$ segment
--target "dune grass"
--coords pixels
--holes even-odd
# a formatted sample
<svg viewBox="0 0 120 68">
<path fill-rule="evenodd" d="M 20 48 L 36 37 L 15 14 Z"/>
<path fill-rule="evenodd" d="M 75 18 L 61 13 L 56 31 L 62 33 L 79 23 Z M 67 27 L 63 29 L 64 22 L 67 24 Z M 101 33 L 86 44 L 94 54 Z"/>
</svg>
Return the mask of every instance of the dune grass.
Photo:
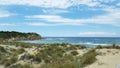
<svg viewBox="0 0 120 68">
<path fill-rule="evenodd" d="M 91 49 L 93 50 L 90 50 L 84 54 L 82 55 L 84 56 L 73 56 L 73 54 L 65 55 L 65 56 L 61 58 L 55 57 L 57 58 L 56 61 L 49 63 L 46 64 L 41 67 L 42 68 L 82 68 L 87 65 L 91 64 L 96 61 L 96 54 L 95 49 Z M 75 51 L 75 53 L 76 53 L 76 52 Z"/>
<path fill-rule="evenodd" d="M 96 58 L 96 54 L 95 49 L 90 50 L 86 52 L 86 53 L 81 56 L 77 55 L 79 54 L 77 51 L 77 50 L 86 48 L 85 46 L 77 45 L 68 44 L 64 43 L 60 44 L 35 44 L 29 43 L 13 42 L 7 42 L 5 43 L 4 41 L 5 44 L 18 47 L 20 48 L 16 49 L 7 50 L 11 53 L 7 55 L 9 56 L 5 56 L 7 57 L 1 61 L 3 61 L 2 64 L 3 64 L 7 67 L 8 67 L 15 63 L 19 61 L 18 59 L 18 55 L 23 53 L 26 52 L 25 49 L 26 48 L 30 49 L 29 48 L 37 47 L 37 52 L 33 55 L 29 54 L 25 54 L 22 60 L 26 61 L 27 60 L 32 60 L 32 63 L 35 62 L 39 63 L 37 64 L 44 63 L 40 68 L 82 68 L 87 65 L 92 63 L 96 60 L 95 56 Z M 34 68 L 34 67 L 27 65 L 17 65 L 19 66 L 15 68 L 18 68 L 20 67 L 25 68 Z M 0 49 L 3 51 L 6 49 L 2 48 Z M 2 55 L 2 58 L 4 58 L 4 55 Z M 1 57 L 1 53 L 0 55 Z"/>
</svg>

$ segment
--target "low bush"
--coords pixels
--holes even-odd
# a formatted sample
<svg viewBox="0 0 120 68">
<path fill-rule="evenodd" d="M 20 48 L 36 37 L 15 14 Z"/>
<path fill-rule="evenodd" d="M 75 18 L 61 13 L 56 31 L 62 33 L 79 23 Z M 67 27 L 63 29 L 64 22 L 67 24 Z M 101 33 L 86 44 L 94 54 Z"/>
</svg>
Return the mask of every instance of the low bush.
<svg viewBox="0 0 120 68">
<path fill-rule="evenodd" d="M 75 50 L 70 53 L 74 56 L 75 56 L 79 54 L 76 50 Z"/>
<path fill-rule="evenodd" d="M 42 60 L 41 55 L 42 54 L 38 53 L 34 56 L 34 61 L 41 62 Z"/>
<path fill-rule="evenodd" d="M 17 62 L 18 58 L 17 56 L 13 56 L 6 60 L 5 64 L 4 62 L 5 66 L 6 67 L 7 67 L 11 65 L 12 64 Z"/>
<path fill-rule="evenodd" d="M 82 56 L 80 61 L 82 66 L 83 66 L 93 63 L 95 60 L 96 62 L 96 54 L 97 56 L 95 49 L 93 49 L 89 51 L 86 53 L 82 55 L 84 56 Z"/>
<path fill-rule="evenodd" d="M 26 51 L 25 50 L 24 48 L 19 48 L 17 51 L 18 54 L 20 54 Z"/>
<path fill-rule="evenodd" d="M 16 64 L 9 67 L 10 68 L 33 68 L 33 66 L 29 64 L 23 64 L 25 65 L 20 64 Z"/>
<path fill-rule="evenodd" d="M 120 46 L 116 45 L 117 44 L 113 44 L 109 46 L 102 46 L 100 45 L 96 46 L 96 49 L 100 49 L 104 48 L 109 49 L 120 49 Z"/>
<path fill-rule="evenodd" d="M 6 52 L 5 48 L 1 46 L 0 47 L 0 52 Z"/>
</svg>

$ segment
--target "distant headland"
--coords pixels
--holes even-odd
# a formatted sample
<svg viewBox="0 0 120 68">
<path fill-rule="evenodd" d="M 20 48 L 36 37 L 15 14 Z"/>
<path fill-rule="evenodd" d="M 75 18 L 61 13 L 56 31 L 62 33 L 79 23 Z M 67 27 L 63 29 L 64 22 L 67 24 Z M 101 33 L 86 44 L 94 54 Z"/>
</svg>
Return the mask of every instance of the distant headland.
<svg viewBox="0 0 120 68">
<path fill-rule="evenodd" d="M 0 40 L 14 41 L 17 40 L 37 40 L 42 38 L 41 35 L 40 35 L 36 33 L 30 32 L 32 33 L 26 33 L 14 31 L 0 31 Z"/>
</svg>

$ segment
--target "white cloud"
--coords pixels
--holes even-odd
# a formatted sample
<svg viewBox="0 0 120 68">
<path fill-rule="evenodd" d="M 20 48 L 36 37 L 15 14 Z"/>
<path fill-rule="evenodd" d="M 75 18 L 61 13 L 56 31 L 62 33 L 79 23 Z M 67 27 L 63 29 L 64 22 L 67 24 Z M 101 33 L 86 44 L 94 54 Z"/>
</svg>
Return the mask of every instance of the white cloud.
<svg viewBox="0 0 120 68">
<path fill-rule="evenodd" d="M 18 26 L 16 24 L 8 23 L 0 23 L 0 27 L 4 27 L 11 26 Z"/>
<path fill-rule="evenodd" d="M 81 32 L 77 35 L 82 36 L 114 36 L 118 34 L 114 32 L 113 32 Z"/>
<path fill-rule="evenodd" d="M 4 10 L 0 10 L 0 18 L 4 17 L 8 17 L 12 15 L 14 14 L 9 13 L 9 12 Z"/>
<path fill-rule="evenodd" d="M 98 1 L 88 0 L 0 0 L 0 5 L 23 5 L 32 6 L 36 6 L 48 8 L 67 8 L 73 6 L 77 6 L 82 4 L 92 7 L 90 6 L 94 6 L 99 5 L 99 2 Z"/>
<path fill-rule="evenodd" d="M 116 1 L 117 0 L 97 0 L 97 1 L 105 3 L 108 3 Z"/>
<path fill-rule="evenodd" d="M 110 6 L 104 3 L 110 3 L 115 1 L 117 0 L 0 0 L 0 5 L 21 5 L 30 6 L 34 6 L 48 8 L 60 8 L 65 9 L 70 7 L 75 6 L 79 7 L 79 5 L 85 5 L 89 7 L 98 7 L 102 8 L 100 7 Z M 112 6 L 116 7 L 115 6 L 114 3 Z M 81 6 L 80 9 L 82 9 Z M 56 12 L 58 12 L 57 10 Z"/>
<path fill-rule="evenodd" d="M 120 10 L 117 11 L 113 11 L 107 14 L 94 17 L 90 19 L 88 19 L 89 21 L 97 24 L 107 24 L 116 25 L 120 25 L 119 21 L 120 23 Z"/>
<path fill-rule="evenodd" d="M 40 23 L 26 23 L 26 25 L 31 26 L 51 26 L 49 24 L 38 22 Z"/>
<path fill-rule="evenodd" d="M 79 24 L 71 23 L 53 23 L 55 24 L 51 23 L 47 23 L 37 22 L 34 22 L 30 23 L 26 23 L 23 25 L 32 26 L 56 26 L 69 25 L 77 25 Z"/>
<path fill-rule="evenodd" d="M 120 9 L 115 9 L 117 10 L 113 9 L 115 10 L 111 10 L 109 11 L 108 9 L 109 13 L 102 15 L 96 16 L 91 18 L 85 19 L 75 19 L 65 18 L 61 16 L 55 15 L 38 15 L 30 16 L 26 16 L 27 19 L 38 19 L 43 20 L 47 22 L 63 23 L 73 23 L 77 25 L 86 24 L 90 23 L 101 24 L 105 24 L 116 25 L 120 26 Z"/>
<path fill-rule="evenodd" d="M 33 19 L 31 18 L 36 19 L 46 19 L 44 20 L 51 19 L 60 19 L 61 17 L 62 16 L 52 15 L 35 15 L 31 16 L 26 16 L 26 18 L 28 18 Z"/>
<path fill-rule="evenodd" d="M 120 3 L 118 3 L 117 6 L 120 6 Z"/>
<path fill-rule="evenodd" d="M 73 2 L 77 5 L 86 5 L 91 7 L 100 5 L 100 3 L 99 2 L 94 0 L 95 1 L 91 0 L 77 0 Z"/>
<path fill-rule="evenodd" d="M 44 8 L 43 12 L 47 14 L 57 14 L 64 13 L 68 13 L 70 11 L 64 10 L 52 9 L 47 9 L 45 10 Z"/>
<path fill-rule="evenodd" d="M 3 5 L 21 5 L 34 6 L 44 7 L 48 8 L 52 7 L 53 8 L 58 8 L 56 7 L 61 8 L 65 8 L 70 6 L 70 2 L 69 4 L 68 0 L 0 0 L 0 4 Z"/>
<path fill-rule="evenodd" d="M 75 20 L 67 18 L 62 17 L 57 15 L 35 15 L 33 16 L 26 16 L 26 18 L 31 19 L 40 19 L 50 22 L 54 22 L 67 23 L 74 23 L 82 21 L 83 20 Z"/>
</svg>

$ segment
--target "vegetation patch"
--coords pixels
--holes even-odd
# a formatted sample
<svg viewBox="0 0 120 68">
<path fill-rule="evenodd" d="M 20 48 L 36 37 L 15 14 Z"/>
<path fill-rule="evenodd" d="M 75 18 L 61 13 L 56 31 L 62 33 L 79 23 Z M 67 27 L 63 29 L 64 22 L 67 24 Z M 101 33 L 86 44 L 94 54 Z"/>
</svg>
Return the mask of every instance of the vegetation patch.
<svg viewBox="0 0 120 68">
<path fill-rule="evenodd" d="M 91 49 L 91 50 L 84 54 L 83 55 L 80 60 L 81 65 L 84 66 L 91 64 L 96 61 L 96 56 L 97 54 L 95 49 Z"/>
</svg>

